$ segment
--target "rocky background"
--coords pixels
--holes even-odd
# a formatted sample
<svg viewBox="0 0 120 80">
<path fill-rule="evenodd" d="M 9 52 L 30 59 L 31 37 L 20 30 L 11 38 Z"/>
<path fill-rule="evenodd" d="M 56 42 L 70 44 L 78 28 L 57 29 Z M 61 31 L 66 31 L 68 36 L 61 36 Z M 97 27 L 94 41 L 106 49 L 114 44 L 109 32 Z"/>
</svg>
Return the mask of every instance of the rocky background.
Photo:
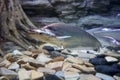
<svg viewBox="0 0 120 80">
<path fill-rule="evenodd" d="M 40 27 L 48 24 L 57 22 L 66 23 L 73 25 L 79 26 L 82 27 L 86 27 L 88 28 L 102 26 L 114 26 L 118 27 L 120 25 L 119 21 L 120 21 L 119 17 L 120 15 L 120 4 L 119 0 L 20 0 L 24 9 L 27 14 L 31 17 L 32 21 L 36 23 L 36 25 Z"/>
</svg>

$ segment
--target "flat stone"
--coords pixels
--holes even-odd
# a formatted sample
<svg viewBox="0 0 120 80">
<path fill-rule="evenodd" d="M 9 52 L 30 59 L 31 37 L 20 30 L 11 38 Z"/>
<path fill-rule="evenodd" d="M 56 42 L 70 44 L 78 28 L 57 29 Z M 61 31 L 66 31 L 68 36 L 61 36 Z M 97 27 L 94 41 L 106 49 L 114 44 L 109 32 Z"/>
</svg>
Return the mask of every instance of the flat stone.
<svg viewBox="0 0 120 80">
<path fill-rule="evenodd" d="M 54 51 L 54 47 L 50 46 L 44 46 L 43 49 L 50 51 Z"/>
<path fill-rule="evenodd" d="M 37 71 L 49 74 L 55 74 L 56 71 L 48 68 L 41 67 L 37 69 Z"/>
<path fill-rule="evenodd" d="M 53 69 L 57 71 L 58 71 L 62 70 L 63 62 L 64 61 L 58 61 L 60 62 L 55 62 L 46 64 L 45 67 L 48 68 Z"/>
<path fill-rule="evenodd" d="M 34 67 L 38 68 L 39 67 L 44 67 L 45 64 L 42 63 L 36 60 L 29 60 L 29 64 Z"/>
<path fill-rule="evenodd" d="M 80 64 L 84 64 L 84 61 L 80 58 L 73 57 L 69 57 L 65 60 L 70 62 L 73 63 Z"/>
<path fill-rule="evenodd" d="M 24 55 L 31 56 L 32 54 L 32 52 L 30 51 L 24 51 L 22 52 Z"/>
<path fill-rule="evenodd" d="M 65 72 L 64 74 L 65 80 L 78 80 L 80 78 L 79 73 L 75 72 Z"/>
<path fill-rule="evenodd" d="M 34 70 L 32 70 L 31 73 L 31 79 L 29 80 L 34 80 L 42 78 L 44 75 L 42 72 L 38 72 Z"/>
<path fill-rule="evenodd" d="M 28 63 L 24 64 L 22 64 L 21 67 L 26 69 L 27 70 L 35 70 L 36 68 L 32 66 Z"/>
<path fill-rule="evenodd" d="M 4 59 L 1 63 L 0 61 L 0 67 L 6 67 L 6 68 L 11 65 L 11 62 L 5 59 L 5 61 Z"/>
<path fill-rule="evenodd" d="M 88 75 L 85 80 L 101 80 L 101 79 L 93 75 Z"/>
<path fill-rule="evenodd" d="M 101 80 L 101 79 L 91 74 L 80 74 L 80 79 L 78 80 Z"/>
<path fill-rule="evenodd" d="M 97 65 L 96 67 L 95 65 L 95 70 L 98 72 L 103 73 L 109 75 L 114 75 L 118 73 L 120 73 L 120 72 L 119 68 L 114 67 L 109 65 Z"/>
<path fill-rule="evenodd" d="M 47 63 L 53 59 L 50 58 L 46 55 L 42 53 L 41 55 L 40 53 L 36 59 L 36 61 L 37 61 L 43 64 Z"/>
<path fill-rule="evenodd" d="M 8 61 L 12 62 L 16 62 L 20 57 L 21 56 L 13 55 L 13 53 L 7 53 L 9 54 L 5 55 L 5 57 Z"/>
<path fill-rule="evenodd" d="M 88 67 L 93 67 L 95 66 L 87 61 L 84 61 L 84 65 L 86 65 Z"/>
<path fill-rule="evenodd" d="M 95 76 L 104 80 L 115 80 L 113 77 L 105 74 L 100 73 L 96 73 L 96 75 Z"/>
<path fill-rule="evenodd" d="M 120 77 L 118 76 L 112 76 L 116 79 L 114 80 L 120 80 Z"/>
<path fill-rule="evenodd" d="M 52 62 L 63 61 L 64 61 L 64 57 L 60 56 L 61 57 L 57 57 L 50 61 Z"/>
<path fill-rule="evenodd" d="M 13 70 L 18 70 L 20 66 L 19 67 L 19 63 L 18 65 L 16 62 L 13 63 L 7 68 Z"/>
<path fill-rule="evenodd" d="M 64 71 L 57 71 L 55 74 L 57 77 L 62 78 L 64 77 Z"/>
<path fill-rule="evenodd" d="M 105 58 L 107 62 L 118 62 L 118 59 L 110 56 L 106 56 Z"/>
<path fill-rule="evenodd" d="M 23 55 L 23 53 L 18 50 L 14 50 L 12 53 L 14 54 L 12 55 Z"/>
<path fill-rule="evenodd" d="M 0 75 L 7 76 L 16 77 L 17 75 L 17 73 L 13 71 L 3 67 L 1 68 L 0 69 Z"/>
<path fill-rule="evenodd" d="M 66 54 L 70 54 L 71 52 L 71 50 L 67 49 L 65 49 L 61 51 L 61 53 Z"/>
<path fill-rule="evenodd" d="M 72 68 L 68 68 L 64 71 L 75 72 L 82 73 L 82 71 L 78 70 L 80 69 Z"/>
<path fill-rule="evenodd" d="M 64 71 L 68 68 L 71 68 L 72 67 L 72 63 L 66 62 L 64 62 L 63 65 L 62 71 Z"/>
<path fill-rule="evenodd" d="M 73 64 L 72 66 L 75 68 L 79 69 L 80 70 L 84 73 L 89 73 L 94 74 L 96 72 L 94 68 L 95 67 L 87 67 L 84 65 Z"/>
<path fill-rule="evenodd" d="M 18 74 L 19 80 L 30 80 L 30 76 L 31 72 L 29 71 L 24 70 L 26 69 L 20 69 L 18 72 Z"/>
</svg>

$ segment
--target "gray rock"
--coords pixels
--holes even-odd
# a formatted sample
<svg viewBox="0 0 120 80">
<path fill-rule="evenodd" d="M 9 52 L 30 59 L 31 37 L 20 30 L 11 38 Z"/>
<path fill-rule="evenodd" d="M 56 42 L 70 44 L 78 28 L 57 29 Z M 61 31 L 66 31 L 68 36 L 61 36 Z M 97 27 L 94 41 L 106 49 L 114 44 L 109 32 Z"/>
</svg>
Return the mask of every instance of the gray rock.
<svg viewBox="0 0 120 80">
<path fill-rule="evenodd" d="M 17 77 L 17 73 L 13 71 L 3 67 L 1 68 L 0 69 L 0 75 L 5 76 L 9 76 L 9 77 L 13 78 Z"/>
<path fill-rule="evenodd" d="M 96 77 L 98 77 L 104 80 L 115 80 L 113 77 L 105 74 L 100 73 L 96 73 Z"/>
<path fill-rule="evenodd" d="M 106 56 L 105 58 L 107 62 L 118 62 L 118 59 L 110 56 Z"/>
</svg>

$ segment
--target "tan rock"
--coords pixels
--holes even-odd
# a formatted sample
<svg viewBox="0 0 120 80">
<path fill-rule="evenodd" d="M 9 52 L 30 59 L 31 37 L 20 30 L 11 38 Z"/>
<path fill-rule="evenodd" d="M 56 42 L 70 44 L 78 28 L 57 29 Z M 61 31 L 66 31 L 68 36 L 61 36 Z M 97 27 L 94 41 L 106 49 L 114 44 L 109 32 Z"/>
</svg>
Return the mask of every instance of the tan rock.
<svg viewBox="0 0 120 80">
<path fill-rule="evenodd" d="M 28 62 L 32 60 L 36 60 L 34 58 L 24 55 L 24 57 L 23 55 L 21 59 L 18 60 L 23 60 L 24 62 Z"/>
<path fill-rule="evenodd" d="M 21 67 L 25 68 L 27 70 L 35 70 L 36 68 L 30 65 L 29 64 L 29 63 L 25 64 L 22 64 Z"/>
<path fill-rule="evenodd" d="M 44 67 L 46 65 L 36 60 L 29 60 L 29 64 L 34 67 L 39 68 L 40 67 Z"/>
<path fill-rule="evenodd" d="M 89 75 L 85 77 L 87 78 L 84 80 L 101 80 L 101 79 L 93 75 Z"/>
<path fill-rule="evenodd" d="M 60 56 L 61 57 L 57 57 L 50 61 L 52 62 L 63 61 L 64 61 L 64 57 Z"/>
<path fill-rule="evenodd" d="M 75 72 L 65 72 L 64 74 L 65 80 L 77 80 L 81 77 L 79 77 L 79 73 Z"/>
<path fill-rule="evenodd" d="M 85 73 L 89 73 L 94 74 L 95 72 L 95 71 L 94 67 L 87 67 L 84 65 L 73 64 L 72 66 L 75 68 L 79 69 L 80 70 Z"/>
<path fill-rule="evenodd" d="M 88 67 L 93 67 L 95 66 L 87 61 L 84 61 L 84 65 Z"/>
<path fill-rule="evenodd" d="M 20 69 L 18 72 L 18 74 L 19 80 L 30 80 L 30 76 L 31 72 L 29 71 L 24 70 L 26 69 Z"/>
<path fill-rule="evenodd" d="M 52 60 L 52 59 L 48 57 L 48 56 L 43 53 L 41 55 L 40 53 L 36 59 L 37 61 L 43 64 L 47 63 Z"/>
<path fill-rule="evenodd" d="M 19 68 L 19 64 L 18 64 L 15 62 L 11 64 L 8 68 L 9 69 L 14 70 L 18 70 Z"/>
<path fill-rule="evenodd" d="M 68 61 L 72 63 L 79 64 L 84 64 L 84 61 L 80 58 L 72 57 L 70 57 L 65 60 Z"/>
<path fill-rule="evenodd" d="M 64 61 L 58 61 L 60 62 L 55 62 L 46 64 L 45 67 L 48 68 L 53 69 L 57 71 L 58 71 L 62 70 L 63 62 Z"/>
<path fill-rule="evenodd" d="M 32 52 L 30 51 L 24 51 L 22 52 L 24 55 L 31 56 L 32 54 Z"/>
<path fill-rule="evenodd" d="M 67 68 L 71 68 L 72 67 L 72 63 L 66 62 L 65 63 L 64 61 L 62 70 L 65 71 Z"/>
<path fill-rule="evenodd" d="M 16 62 L 20 65 L 23 64 L 24 64 L 28 63 L 27 62 L 21 59 Z"/>
<path fill-rule="evenodd" d="M 34 70 L 32 70 L 31 73 L 31 80 L 34 80 L 42 78 L 44 75 L 42 72 L 38 72 Z"/>
<path fill-rule="evenodd" d="M 10 64 L 11 66 L 11 62 L 5 59 L 6 60 L 4 60 L 0 63 L 0 67 L 6 67 L 7 68 Z"/>
<path fill-rule="evenodd" d="M 68 68 L 64 71 L 75 72 L 81 73 L 82 72 L 78 69 L 74 68 Z"/>
<path fill-rule="evenodd" d="M 7 53 L 9 54 L 5 55 L 5 57 L 8 61 L 12 62 L 16 62 L 18 59 L 19 58 L 15 55 L 12 54 L 14 53 Z"/>
<path fill-rule="evenodd" d="M 48 68 L 41 67 L 37 69 L 37 71 L 49 74 L 55 74 L 56 71 Z"/>
</svg>

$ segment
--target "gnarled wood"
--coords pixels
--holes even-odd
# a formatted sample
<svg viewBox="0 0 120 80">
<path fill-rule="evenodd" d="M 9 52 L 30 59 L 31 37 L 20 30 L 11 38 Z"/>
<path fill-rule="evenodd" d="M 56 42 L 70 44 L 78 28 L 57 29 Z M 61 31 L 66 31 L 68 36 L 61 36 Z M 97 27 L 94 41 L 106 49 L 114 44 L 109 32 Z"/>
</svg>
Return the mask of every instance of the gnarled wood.
<svg viewBox="0 0 120 80">
<path fill-rule="evenodd" d="M 29 48 L 27 47 L 31 45 L 35 46 L 34 43 L 31 43 L 30 40 L 34 40 L 35 39 L 31 39 L 30 36 L 28 39 L 27 35 L 28 37 L 28 32 L 30 28 L 35 28 L 37 27 L 33 24 L 32 23 L 28 18 L 24 12 L 18 0 L 0 0 L 0 37 L 4 39 L 12 41 L 24 48 L 26 49 Z"/>
</svg>

